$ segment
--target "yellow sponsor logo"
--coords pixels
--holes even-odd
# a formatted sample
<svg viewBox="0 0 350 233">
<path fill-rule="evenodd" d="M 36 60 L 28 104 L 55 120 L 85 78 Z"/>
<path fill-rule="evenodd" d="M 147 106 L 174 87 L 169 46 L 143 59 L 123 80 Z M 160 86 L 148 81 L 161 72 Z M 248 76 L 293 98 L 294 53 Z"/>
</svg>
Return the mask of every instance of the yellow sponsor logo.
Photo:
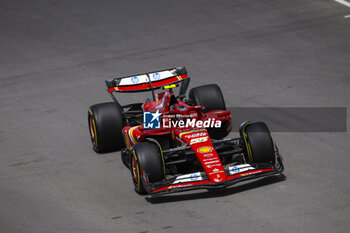
<svg viewBox="0 0 350 233">
<path fill-rule="evenodd" d="M 209 146 L 204 146 L 199 148 L 198 147 L 197 152 L 204 153 L 211 152 L 213 149 L 213 147 Z"/>
</svg>

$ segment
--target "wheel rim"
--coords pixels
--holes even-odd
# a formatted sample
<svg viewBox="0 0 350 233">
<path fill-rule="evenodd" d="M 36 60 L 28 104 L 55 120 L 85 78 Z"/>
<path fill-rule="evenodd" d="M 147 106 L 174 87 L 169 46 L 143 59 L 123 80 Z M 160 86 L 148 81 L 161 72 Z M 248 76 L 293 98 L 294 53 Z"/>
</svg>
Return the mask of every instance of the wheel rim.
<svg viewBox="0 0 350 233">
<path fill-rule="evenodd" d="M 135 156 L 132 156 L 132 170 L 133 180 L 137 185 L 138 181 L 138 177 L 139 179 L 138 174 L 138 166 L 135 159 Z"/>
<path fill-rule="evenodd" d="M 94 145 L 98 144 L 96 142 L 96 136 L 95 125 L 94 120 L 92 116 L 90 116 L 89 119 L 89 126 L 91 139 Z"/>
</svg>

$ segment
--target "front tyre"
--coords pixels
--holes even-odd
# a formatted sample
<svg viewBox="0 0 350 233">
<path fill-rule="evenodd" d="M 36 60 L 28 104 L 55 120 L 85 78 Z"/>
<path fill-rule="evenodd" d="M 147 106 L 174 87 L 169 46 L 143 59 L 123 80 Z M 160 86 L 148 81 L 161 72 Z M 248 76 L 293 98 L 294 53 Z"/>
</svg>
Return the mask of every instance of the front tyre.
<svg viewBox="0 0 350 233">
<path fill-rule="evenodd" d="M 276 162 L 276 158 L 273 141 L 269 130 L 265 123 L 261 122 L 252 123 L 248 121 L 243 123 L 240 128 L 240 133 L 244 143 L 244 153 L 247 163 L 269 163 L 275 166 Z"/>
<path fill-rule="evenodd" d="M 162 159 L 162 155 L 160 149 L 156 143 L 150 142 L 141 142 L 141 143 L 134 145 L 132 149 L 131 160 L 131 172 L 132 178 L 136 192 L 140 194 L 145 194 L 149 187 L 150 183 L 158 182 L 163 180 L 165 171 L 164 170 L 164 164 Z"/>
<path fill-rule="evenodd" d="M 104 103 L 93 105 L 89 108 L 88 115 L 88 119 L 90 136 L 94 151 L 100 153 L 104 152 L 120 150 L 124 146 L 124 142 L 122 134 L 122 130 L 124 125 L 123 123 L 122 110 L 120 105 L 116 103 L 112 102 Z"/>
</svg>

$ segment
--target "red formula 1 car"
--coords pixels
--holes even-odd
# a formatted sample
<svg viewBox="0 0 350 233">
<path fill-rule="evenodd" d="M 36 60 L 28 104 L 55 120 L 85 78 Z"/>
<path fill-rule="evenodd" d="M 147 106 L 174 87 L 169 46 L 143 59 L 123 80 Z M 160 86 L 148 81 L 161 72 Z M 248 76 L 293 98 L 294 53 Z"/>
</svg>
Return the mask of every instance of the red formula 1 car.
<svg viewBox="0 0 350 233">
<path fill-rule="evenodd" d="M 185 66 L 165 70 L 119 78 L 106 81 L 109 93 L 114 101 L 90 106 L 88 113 L 88 119 L 91 139 L 95 152 L 102 152 L 120 150 L 123 163 L 130 169 L 136 192 L 154 195 L 196 189 L 211 189 L 227 187 L 241 181 L 261 177 L 279 174 L 283 173 L 282 159 L 266 125 L 261 122 L 253 123 L 246 121 L 240 127 L 240 137 L 234 138 L 225 138 L 231 130 L 231 112 L 226 110 L 225 102 L 220 88 L 215 84 L 201 86 L 190 89 L 188 99 L 185 94 L 190 82 Z M 153 99 L 140 103 L 120 105 L 114 94 L 120 92 L 142 92 L 151 90 Z M 179 87 L 178 95 L 173 92 L 175 87 Z"/>
</svg>

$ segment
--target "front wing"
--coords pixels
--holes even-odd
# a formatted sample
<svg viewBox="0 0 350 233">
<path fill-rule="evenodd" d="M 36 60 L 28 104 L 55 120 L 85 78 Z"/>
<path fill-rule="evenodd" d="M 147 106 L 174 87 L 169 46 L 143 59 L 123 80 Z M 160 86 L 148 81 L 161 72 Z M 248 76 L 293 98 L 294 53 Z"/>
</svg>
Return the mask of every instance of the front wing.
<svg viewBox="0 0 350 233">
<path fill-rule="evenodd" d="M 275 175 L 282 174 L 284 168 L 281 160 L 276 168 L 270 164 L 243 164 L 229 167 L 225 168 L 225 170 L 227 177 L 225 181 L 217 183 L 209 180 L 205 173 L 206 172 L 201 172 L 193 173 L 171 178 L 164 181 L 152 184 L 149 185 L 148 190 L 149 194 L 154 195 L 158 195 L 171 193 L 185 191 L 200 189 L 214 189 L 228 187 L 237 183 L 240 182 L 252 179 L 257 178 Z"/>
</svg>

